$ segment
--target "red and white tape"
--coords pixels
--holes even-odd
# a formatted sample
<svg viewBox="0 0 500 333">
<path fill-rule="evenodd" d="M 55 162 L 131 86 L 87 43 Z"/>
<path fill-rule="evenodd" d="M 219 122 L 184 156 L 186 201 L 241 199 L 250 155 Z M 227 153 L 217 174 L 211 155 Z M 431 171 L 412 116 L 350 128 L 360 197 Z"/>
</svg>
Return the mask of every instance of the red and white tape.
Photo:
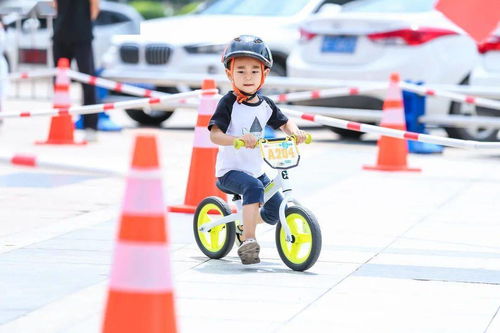
<svg viewBox="0 0 500 333">
<path fill-rule="evenodd" d="M 401 88 L 424 96 L 433 96 L 445 98 L 458 102 L 475 105 L 483 107 L 492 108 L 500 111 L 500 101 L 479 97 L 457 93 L 441 90 L 435 89 L 431 87 L 423 85 L 417 85 L 405 82 L 401 82 Z"/>
<path fill-rule="evenodd" d="M 189 92 L 169 95 L 160 97 L 155 97 L 136 99 L 120 102 L 100 104 L 80 106 L 71 107 L 66 109 L 54 109 L 45 111 L 33 112 L 28 111 L 14 112 L 4 112 L 0 113 L 0 119 L 25 117 L 46 116 L 58 115 L 77 114 L 89 114 L 116 109 L 121 109 L 138 108 L 158 104 L 162 104 L 171 101 L 176 101 L 199 95 L 203 92 L 217 93 L 217 89 L 212 89 L 208 90 L 197 90 Z"/>
<path fill-rule="evenodd" d="M 59 162 L 48 161 L 31 154 L 15 154 L 0 152 L 0 162 L 17 166 L 22 166 L 36 168 L 38 167 L 77 172 L 81 172 L 118 177 L 122 177 L 126 176 L 126 172 L 122 171 L 99 167 L 84 166 L 79 164 L 75 164 Z"/>
<path fill-rule="evenodd" d="M 142 88 L 135 86 L 98 77 L 74 71 L 70 70 L 68 74 L 71 78 L 79 82 L 80 82 L 99 87 L 134 96 L 143 97 L 155 97 L 170 96 L 171 94 L 148 89 Z M 187 99 L 180 99 L 174 103 L 169 102 L 165 103 L 170 107 L 178 107 L 197 108 L 199 104 L 197 101 L 192 100 L 185 98 Z"/>
<path fill-rule="evenodd" d="M 364 87 L 347 87 L 328 89 L 307 91 L 303 92 L 295 92 L 284 94 L 275 95 L 267 96 L 272 100 L 277 103 L 281 103 L 310 100 L 340 96 L 347 96 L 358 95 L 370 91 L 379 90 L 382 88 L 379 86 L 368 86 Z"/>
<path fill-rule="evenodd" d="M 56 68 L 48 68 L 50 69 L 46 69 L 29 72 L 22 72 L 10 73 L 8 77 L 10 81 L 15 81 L 27 79 L 43 78 L 47 77 L 51 77 L 55 76 L 56 72 Z"/>
<path fill-rule="evenodd" d="M 131 85 L 113 81 L 90 75 L 70 70 L 68 73 L 69 77 L 79 82 L 108 89 L 114 91 L 141 97 L 154 97 L 169 96 L 170 94 L 160 92 L 138 87 Z"/>
<path fill-rule="evenodd" d="M 350 121 L 343 120 L 335 118 L 327 117 L 315 114 L 311 114 L 293 110 L 282 108 L 280 109 L 289 116 L 302 119 L 307 120 L 329 126 L 361 132 L 372 133 L 396 138 L 423 142 L 436 144 L 453 147 L 471 149 L 500 149 L 500 142 L 484 142 L 446 138 L 424 134 L 393 129 Z"/>
</svg>

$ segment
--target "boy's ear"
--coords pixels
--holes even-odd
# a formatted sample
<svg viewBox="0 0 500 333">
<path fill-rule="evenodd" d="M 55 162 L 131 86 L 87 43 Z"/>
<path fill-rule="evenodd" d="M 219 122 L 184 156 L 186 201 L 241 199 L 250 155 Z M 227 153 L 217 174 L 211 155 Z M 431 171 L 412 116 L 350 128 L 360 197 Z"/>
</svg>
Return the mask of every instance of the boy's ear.
<svg viewBox="0 0 500 333">
<path fill-rule="evenodd" d="M 271 69 L 267 68 L 264 70 L 264 77 L 267 77 L 270 72 L 270 70 Z"/>
<path fill-rule="evenodd" d="M 233 79 L 231 71 L 227 69 L 225 69 L 225 73 L 228 78 L 230 81 L 231 82 L 233 82 Z"/>
</svg>

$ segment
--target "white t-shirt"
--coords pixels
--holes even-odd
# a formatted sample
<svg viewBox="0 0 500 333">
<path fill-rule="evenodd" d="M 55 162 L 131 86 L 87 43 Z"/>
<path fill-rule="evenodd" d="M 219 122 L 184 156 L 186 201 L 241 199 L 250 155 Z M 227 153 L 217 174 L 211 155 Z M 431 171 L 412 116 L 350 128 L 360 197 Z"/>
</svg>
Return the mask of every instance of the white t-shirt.
<svg viewBox="0 0 500 333">
<path fill-rule="evenodd" d="M 235 95 L 231 91 L 222 97 L 217 106 L 216 110 L 209 123 L 208 129 L 215 125 L 226 134 L 239 137 L 248 132 L 259 138 L 263 138 L 265 125 L 268 125 L 277 130 L 289 120 L 274 103 L 273 101 L 266 97 L 261 95 L 256 95 L 260 98 L 258 103 L 237 103 Z M 234 170 L 242 171 L 257 178 L 263 174 L 263 162 L 258 149 L 252 149 L 242 148 L 238 150 L 231 146 L 219 146 L 216 165 L 216 176 L 220 177 L 229 171 Z"/>
</svg>

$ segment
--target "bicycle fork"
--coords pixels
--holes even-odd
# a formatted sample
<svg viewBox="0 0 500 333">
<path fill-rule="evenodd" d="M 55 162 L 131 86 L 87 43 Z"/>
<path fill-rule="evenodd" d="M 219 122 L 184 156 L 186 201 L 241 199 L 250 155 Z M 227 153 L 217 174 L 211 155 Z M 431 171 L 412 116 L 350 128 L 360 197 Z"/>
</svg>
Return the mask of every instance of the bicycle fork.
<svg viewBox="0 0 500 333">
<path fill-rule="evenodd" d="M 294 198 L 292 194 L 292 190 L 287 170 L 282 170 L 279 174 L 269 185 L 272 183 L 279 183 L 277 188 L 281 188 L 283 193 L 284 198 L 280 205 L 279 210 L 279 214 L 280 222 L 282 227 L 285 232 L 285 240 L 288 242 L 293 242 L 292 233 L 286 219 L 285 211 L 288 203 L 294 203 L 295 205 L 299 205 L 299 202 Z M 274 192 L 271 196 L 275 194 Z"/>
</svg>

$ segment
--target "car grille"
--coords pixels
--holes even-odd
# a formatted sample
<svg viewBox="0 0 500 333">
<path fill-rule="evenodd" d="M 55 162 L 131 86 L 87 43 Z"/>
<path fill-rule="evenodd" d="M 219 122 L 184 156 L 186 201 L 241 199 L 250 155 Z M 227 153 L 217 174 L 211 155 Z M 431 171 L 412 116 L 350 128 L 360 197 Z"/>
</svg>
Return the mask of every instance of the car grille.
<svg viewBox="0 0 500 333">
<path fill-rule="evenodd" d="M 154 65 L 166 64 L 168 61 L 170 56 L 171 50 L 169 46 L 164 44 L 150 44 L 146 46 L 145 55 L 146 62 L 149 64 Z"/>
<path fill-rule="evenodd" d="M 122 62 L 125 63 L 130 64 L 134 64 L 138 63 L 139 59 L 139 49 L 138 45 L 134 44 L 122 44 L 120 48 L 120 57 Z"/>
</svg>

